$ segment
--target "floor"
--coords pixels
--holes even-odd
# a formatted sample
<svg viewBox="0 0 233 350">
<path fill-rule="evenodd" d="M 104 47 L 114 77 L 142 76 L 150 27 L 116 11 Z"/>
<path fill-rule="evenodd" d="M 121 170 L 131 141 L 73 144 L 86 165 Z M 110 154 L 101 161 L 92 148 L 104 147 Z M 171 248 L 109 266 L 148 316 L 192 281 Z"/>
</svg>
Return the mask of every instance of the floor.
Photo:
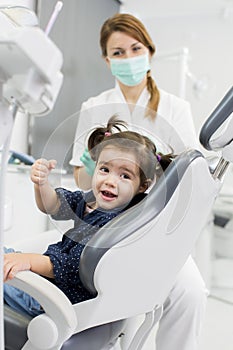
<svg viewBox="0 0 233 350">
<path fill-rule="evenodd" d="M 233 350 L 233 273 L 232 275 L 233 267 L 233 259 L 226 258 L 216 259 L 216 258 L 211 261 L 211 281 L 209 286 L 210 294 L 207 301 L 207 307 L 205 320 L 198 350 Z M 155 345 L 155 340 L 156 330 L 155 328 L 143 348 L 143 350 L 156 350 Z"/>
<path fill-rule="evenodd" d="M 202 334 L 202 337 L 199 349 L 198 350 L 233 350 L 233 304 L 220 300 L 214 298 L 210 296 L 208 299 L 207 308 L 206 318 Z"/>
<path fill-rule="evenodd" d="M 198 350 L 233 350 L 233 277 L 232 273 L 233 269 L 233 259 L 223 258 L 225 259 L 215 259 L 211 262 L 212 270 L 211 287 L 209 287 L 210 293 L 207 300 L 207 306 L 205 320 Z M 157 327 L 154 328 L 144 345 L 142 350 L 156 350 L 155 341 Z"/>
<path fill-rule="evenodd" d="M 199 348 L 197 350 L 233 350 L 233 303 L 226 302 L 211 296 L 208 297 L 206 316 Z M 155 350 L 154 342 L 156 330 L 153 331 L 145 345 L 144 344 L 143 350 Z"/>
</svg>

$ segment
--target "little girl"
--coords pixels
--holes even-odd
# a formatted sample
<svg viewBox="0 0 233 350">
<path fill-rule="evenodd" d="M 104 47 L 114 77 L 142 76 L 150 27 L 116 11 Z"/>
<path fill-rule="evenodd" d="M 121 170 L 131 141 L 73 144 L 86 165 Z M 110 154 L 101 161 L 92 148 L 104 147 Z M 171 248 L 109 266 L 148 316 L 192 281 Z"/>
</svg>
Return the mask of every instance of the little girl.
<svg viewBox="0 0 233 350">
<path fill-rule="evenodd" d="M 18 271 L 25 270 L 30 270 L 43 276 L 48 279 L 64 292 L 73 304 L 93 297 L 83 286 L 79 276 L 79 262 L 82 251 L 87 243 L 97 231 L 109 221 L 131 206 L 137 203 L 144 197 L 144 193 L 150 185 L 161 166 L 164 170 L 172 160 L 172 155 L 163 156 L 156 153 L 156 147 L 150 139 L 132 131 L 121 131 L 121 127 L 125 124 L 112 116 L 106 127 L 95 129 L 88 138 L 88 149 L 96 165 L 92 181 L 92 190 L 86 194 L 79 190 L 72 192 L 62 188 L 55 189 L 49 184 L 48 176 L 57 163 L 53 160 L 38 159 L 33 165 L 31 171 L 31 179 L 34 184 L 36 202 L 39 209 L 43 212 L 51 215 L 56 220 L 74 220 L 74 227 L 65 233 L 61 241 L 50 245 L 44 254 L 26 253 L 18 253 L 5 249 L 4 262 L 4 281 L 13 278 Z M 12 308 L 26 312 L 34 317 L 44 311 L 37 301 L 24 292 L 4 283 L 4 299 Z"/>
</svg>

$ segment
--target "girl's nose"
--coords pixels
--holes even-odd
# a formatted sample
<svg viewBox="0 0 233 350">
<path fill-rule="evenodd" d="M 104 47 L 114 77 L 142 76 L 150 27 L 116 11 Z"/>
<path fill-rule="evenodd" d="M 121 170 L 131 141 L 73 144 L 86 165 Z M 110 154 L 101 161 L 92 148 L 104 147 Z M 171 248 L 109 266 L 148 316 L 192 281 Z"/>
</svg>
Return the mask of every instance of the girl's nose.
<svg viewBox="0 0 233 350">
<path fill-rule="evenodd" d="M 117 182 L 117 176 L 113 175 L 114 174 L 109 174 L 105 179 L 105 184 L 112 187 L 116 187 L 117 185 L 118 180 Z"/>
</svg>

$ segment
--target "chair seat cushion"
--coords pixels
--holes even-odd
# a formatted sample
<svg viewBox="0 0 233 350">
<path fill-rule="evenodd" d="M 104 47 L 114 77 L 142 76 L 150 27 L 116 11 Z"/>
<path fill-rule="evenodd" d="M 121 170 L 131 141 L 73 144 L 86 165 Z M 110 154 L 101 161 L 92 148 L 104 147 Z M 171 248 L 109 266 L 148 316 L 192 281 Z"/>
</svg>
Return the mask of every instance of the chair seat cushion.
<svg viewBox="0 0 233 350">
<path fill-rule="evenodd" d="M 26 314 L 22 314 L 14 310 L 5 304 L 4 307 L 4 326 L 5 346 L 5 350 L 21 350 L 23 346 L 27 340 L 27 327 L 32 317 Z"/>
</svg>

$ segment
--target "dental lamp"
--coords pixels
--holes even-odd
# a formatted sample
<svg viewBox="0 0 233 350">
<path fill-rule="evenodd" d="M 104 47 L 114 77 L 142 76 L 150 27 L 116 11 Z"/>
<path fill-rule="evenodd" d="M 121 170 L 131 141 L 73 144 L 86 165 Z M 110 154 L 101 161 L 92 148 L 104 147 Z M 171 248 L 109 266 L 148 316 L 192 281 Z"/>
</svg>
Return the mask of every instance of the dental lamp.
<svg viewBox="0 0 233 350">
<path fill-rule="evenodd" d="M 61 52 L 48 36 L 50 30 L 55 20 L 55 18 L 62 6 L 62 2 L 58 1 L 56 5 L 50 21 L 45 31 L 39 28 L 37 18 L 34 12 L 26 8 L 17 6 L 9 7 L 0 7 L 0 147 L 2 151 L 0 175 L 0 254 L 1 258 L 0 265 L 0 296 L 1 300 L 0 309 L 0 348 L 4 349 L 3 306 L 3 289 L 2 285 L 3 277 L 3 259 L 4 229 L 4 213 L 5 179 L 6 175 L 10 142 L 14 121 L 17 111 L 24 113 L 31 116 L 42 116 L 47 114 L 52 110 L 55 103 L 63 81 L 63 75 L 61 71 L 63 60 Z"/>
</svg>

